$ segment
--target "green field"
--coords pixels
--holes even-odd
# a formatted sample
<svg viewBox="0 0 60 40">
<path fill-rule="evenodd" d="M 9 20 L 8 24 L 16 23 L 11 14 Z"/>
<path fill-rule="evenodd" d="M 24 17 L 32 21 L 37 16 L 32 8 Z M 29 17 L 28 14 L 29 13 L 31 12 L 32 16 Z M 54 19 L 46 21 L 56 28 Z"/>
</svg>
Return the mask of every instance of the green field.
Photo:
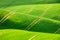
<svg viewBox="0 0 60 40">
<path fill-rule="evenodd" d="M 60 0 L 0 0 L 0 40 L 60 40 Z"/>
</svg>

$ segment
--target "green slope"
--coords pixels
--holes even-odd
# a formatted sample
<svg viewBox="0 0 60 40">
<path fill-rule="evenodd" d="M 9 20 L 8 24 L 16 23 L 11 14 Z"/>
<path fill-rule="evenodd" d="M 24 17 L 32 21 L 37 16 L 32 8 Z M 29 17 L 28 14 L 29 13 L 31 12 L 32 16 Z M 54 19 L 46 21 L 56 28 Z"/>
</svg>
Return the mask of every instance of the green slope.
<svg viewBox="0 0 60 40">
<path fill-rule="evenodd" d="M 33 32 L 25 31 L 21 30 L 17 30 L 13 29 L 15 30 L 11 29 L 3 29 L 5 30 L 0 30 L 0 40 L 59 40 L 60 39 L 60 35 L 59 34 L 55 34 L 45 33 L 39 32 L 41 33 Z M 38 34 L 40 35 L 37 35 Z M 36 36 L 35 37 L 35 35 L 36 35 Z"/>
<path fill-rule="evenodd" d="M 60 40 L 60 0 L 0 0 L 0 40 Z"/>
<path fill-rule="evenodd" d="M 41 5 L 25 5 L 25 6 L 13 6 L 13 7 L 8 7 L 9 8 L 1 9 L 0 15 L 1 15 L 1 18 L 0 19 L 1 19 L 1 26 L 0 29 L 10 28 L 10 29 L 14 29 L 15 28 L 15 29 L 24 29 L 24 30 L 26 29 L 26 30 L 37 31 L 37 32 L 40 32 L 41 31 L 41 32 L 52 32 L 52 33 L 55 32 L 57 29 L 60 28 L 60 4 L 41 4 Z M 40 17 L 41 20 L 39 20 L 40 21 L 35 24 L 35 25 L 33 25 L 35 22 L 32 25 L 30 25 L 33 21 Z M 45 15 L 41 17 L 40 17 L 42 14 L 45 13 Z M 44 11 L 49 7 L 49 9 L 47 10 L 47 12 Z M 6 18 L 4 18 L 7 14 L 9 14 Z M 30 27 L 27 26 L 30 25 Z M 8 19 L 7 17 L 9 17 Z M 5 11 L 5 14 L 4 11 Z M 52 6 L 50 7 L 50 6 Z M 15 12 L 15 11 L 17 11 Z M 7 25 L 7 24 L 9 24 Z M 11 15 L 12 14 L 12 15 Z M 6 18 L 7 18 L 7 19 Z M 33 26 L 32 25 L 33 25 Z M 32 27 L 31 26 L 32 26 Z M 30 28 L 30 29 L 29 29 Z"/>
</svg>

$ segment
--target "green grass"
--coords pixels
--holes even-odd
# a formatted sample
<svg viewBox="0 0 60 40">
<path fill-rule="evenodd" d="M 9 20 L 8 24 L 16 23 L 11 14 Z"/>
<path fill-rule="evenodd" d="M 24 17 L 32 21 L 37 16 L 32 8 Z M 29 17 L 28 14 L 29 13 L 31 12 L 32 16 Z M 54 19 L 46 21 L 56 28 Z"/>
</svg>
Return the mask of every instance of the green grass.
<svg viewBox="0 0 60 40">
<path fill-rule="evenodd" d="M 0 40 L 60 40 L 60 1 L 58 0 L 0 0 Z"/>
<path fill-rule="evenodd" d="M 34 35 L 38 33 L 35 32 L 30 32 L 21 30 L 9 29 L 11 30 L 7 29 L 8 30 L 4 29 L 6 30 L 0 30 L 0 40 L 27 40 Z M 28 36 L 28 37 L 27 38 L 27 36 Z"/>
<path fill-rule="evenodd" d="M 12 29 L 10 28 L 20 29 L 24 29 L 32 22 L 36 19 L 43 14 L 44 10 L 46 10 L 47 7 L 50 6 L 52 7 L 49 9 L 48 10 L 44 16 L 41 20 L 40 22 L 36 23 L 37 24 L 33 26 L 30 30 L 34 31 L 38 31 L 39 33 L 39 31 L 46 32 L 55 32 L 59 27 L 60 29 L 60 24 L 59 26 L 60 22 L 58 19 L 59 14 L 60 15 L 59 9 L 60 10 L 59 8 L 60 4 L 55 4 L 57 5 L 53 4 L 42 4 L 40 5 L 33 5 L 19 6 L 14 6 L 14 9 L 13 7 L 9 7 L 1 10 L 5 10 L 7 12 L 5 13 L 1 13 L 2 16 L 5 16 L 6 14 L 10 14 L 8 13 L 15 9 L 17 10 L 16 13 L 9 18 L 3 23 L 2 24 L 0 28 L 4 29 L 2 28 L 6 29 L 4 28 L 8 28 Z M 53 17 L 57 17 L 56 19 Z M 18 9 L 15 8 L 20 8 Z M 13 9 L 12 10 L 12 8 L 13 8 Z M 52 10 L 51 11 L 51 9 L 52 9 Z M 55 10 L 54 11 L 54 9 L 55 9 Z M 53 12 L 52 13 L 52 11 L 53 11 Z M 26 18 L 27 18 L 27 19 L 26 20 Z M 49 19 L 50 19 L 50 20 L 49 21 Z M 52 21 L 51 22 L 51 20 L 52 20 Z M 7 26 L 7 24 L 8 24 L 8 25 Z M 10 27 L 9 28 L 9 26 L 10 26 Z M 38 26 L 39 26 L 39 27 L 38 28 Z M 42 29 L 42 27 L 43 27 L 43 28 Z M 52 27 L 52 28 L 51 29 L 51 27 Z"/>
<path fill-rule="evenodd" d="M 29 32 L 29 31 L 24 31 L 24 30 L 15 30 L 15 29 L 4 29 L 4 30 L 0 30 L 0 40 L 30 40 L 31 38 L 32 40 L 59 40 L 60 39 L 60 35 L 59 34 L 44 33 L 40 32 L 38 33 L 38 32 L 32 32 L 31 31 Z M 37 35 L 37 34 L 39 34 L 39 35 L 32 39 L 33 36 Z M 40 34 L 39 34 L 40 33 Z"/>
</svg>

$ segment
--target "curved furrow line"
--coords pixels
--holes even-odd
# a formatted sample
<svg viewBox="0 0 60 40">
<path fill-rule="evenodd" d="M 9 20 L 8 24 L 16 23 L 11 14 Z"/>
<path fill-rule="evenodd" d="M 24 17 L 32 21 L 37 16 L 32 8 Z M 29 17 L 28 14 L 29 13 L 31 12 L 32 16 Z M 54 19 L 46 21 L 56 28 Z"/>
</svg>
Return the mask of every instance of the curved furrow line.
<svg viewBox="0 0 60 40">
<path fill-rule="evenodd" d="M 42 19 L 42 16 L 43 18 L 48 10 L 49 9 L 53 6 L 48 6 L 44 11 L 40 17 L 39 17 L 31 23 L 24 29 L 27 30 L 28 30 L 32 27 Z"/>
<path fill-rule="evenodd" d="M 48 18 L 42 17 L 43 20 L 48 20 L 55 23 L 60 23 L 60 21 Z M 38 16 L 31 15 L 22 13 L 20 13 L 20 15 L 29 16 L 29 17 L 38 18 Z"/>
<path fill-rule="evenodd" d="M 38 18 L 38 16 L 30 15 L 31 14 L 26 14 L 18 12 L 15 13 L 19 13 L 21 15 L 27 16 L 35 18 Z M 60 23 L 60 21 L 48 18 L 43 17 L 42 19 L 47 20 L 58 23 Z M 33 11 L 34 7 L 33 6 L 30 10 L 30 11 L 27 12 L 28 13 L 32 11 Z M 3 16 L 5 17 L 0 20 L 0 23 L 2 19 L 3 20 L 6 16 Z M 8 11 L 10 10 L 6 10 L 4 11 Z M 3 10 L 4 10 L 4 9 L 3 8 Z M 26 13 L 26 12 L 25 12 L 25 13 Z"/>
<path fill-rule="evenodd" d="M 30 38 L 27 40 L 33 40 L 34 38 L 39 36 L 40 34 L 41 33 L 34 35 Z M 60 34 L 60 28 L 59 28 L 54 32 L 55 34 L 59 32 Z"/>
<path fill-rule="evenodd" d="M 56 33 L 60 33 L 60 28 L 59 28 L 54 32 Z"/>
<path fill-rule="evenodd" d="M 4 22 L 5 21 L 14 14 L 15 14 L 15 11 L 13 11 L 11 12 L 6 15 L 0 20 L 0 24 Z"/>
<path fill-rule="evenodd" d="M 35 9 L 35 6 L 33 6 L 33 8 L 32 6 L 30 10 L 29 8 L 29 10 L 25 12 L 27 14 L 31 12 Z"/>
<path fill-rule="evenodd" d="M 47 18 L 43 17 L 42 19 L 51 21 L 55 23 L 60 23 L 60 21 Z M 37 18 L 38 16 L 31 15 L 22 13 L 19 13 L 26 16 L 34 17 Z M 5 17 L 1 19 L 0 22 L 4 20 L 7 16 L 8 14 L 5 16 L 3 16 Z M 31 12 L 31 10 L 34 11 L 33 10 L 33 9 L 32 7 L 30 11 L 29 11 L 26 13 Z M 9 13 L 9 15 L 10 15 L 10 14 Z"/>
<path fill-rule="evenodd" d="M 28 40 L 32 40 L 36 37 L 40 35 L 40 34 L 41 33 L 37 34 L 28 39 Z"/>
<path fill-rule="evenodd" d="M 1 24 L 4 22 L 10 17 L 16 13 L 16 11 L 20 8 L 18 8 L 14 10 L 5 15 L 0 21 L 0 25 Z"/>
<path fill-rule="evenodd" d="M 14 14 L 15 14 L 17 9 L 20 9 L 18 8 L 14 10 L 5 15 L 0 21 L 0 25 L 2 23 Z M 31 13 L 29 12 L 33 11 L 34 7 L 30 8 L 32 9 L 29 9 L 27 13 Z"/>
</svg>

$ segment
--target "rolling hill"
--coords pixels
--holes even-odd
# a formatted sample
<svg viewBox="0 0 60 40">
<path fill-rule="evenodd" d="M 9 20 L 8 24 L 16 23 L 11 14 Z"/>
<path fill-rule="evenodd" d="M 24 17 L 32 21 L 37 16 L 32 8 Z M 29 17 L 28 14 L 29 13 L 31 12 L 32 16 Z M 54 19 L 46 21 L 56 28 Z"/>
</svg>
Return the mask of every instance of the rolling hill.
<svg viewBox="0 0 60 40">
<path fill-rule="evenodd" d="M 0 0 L 0 40 L 60 40 L 60 0 Z"/>
</svg>

